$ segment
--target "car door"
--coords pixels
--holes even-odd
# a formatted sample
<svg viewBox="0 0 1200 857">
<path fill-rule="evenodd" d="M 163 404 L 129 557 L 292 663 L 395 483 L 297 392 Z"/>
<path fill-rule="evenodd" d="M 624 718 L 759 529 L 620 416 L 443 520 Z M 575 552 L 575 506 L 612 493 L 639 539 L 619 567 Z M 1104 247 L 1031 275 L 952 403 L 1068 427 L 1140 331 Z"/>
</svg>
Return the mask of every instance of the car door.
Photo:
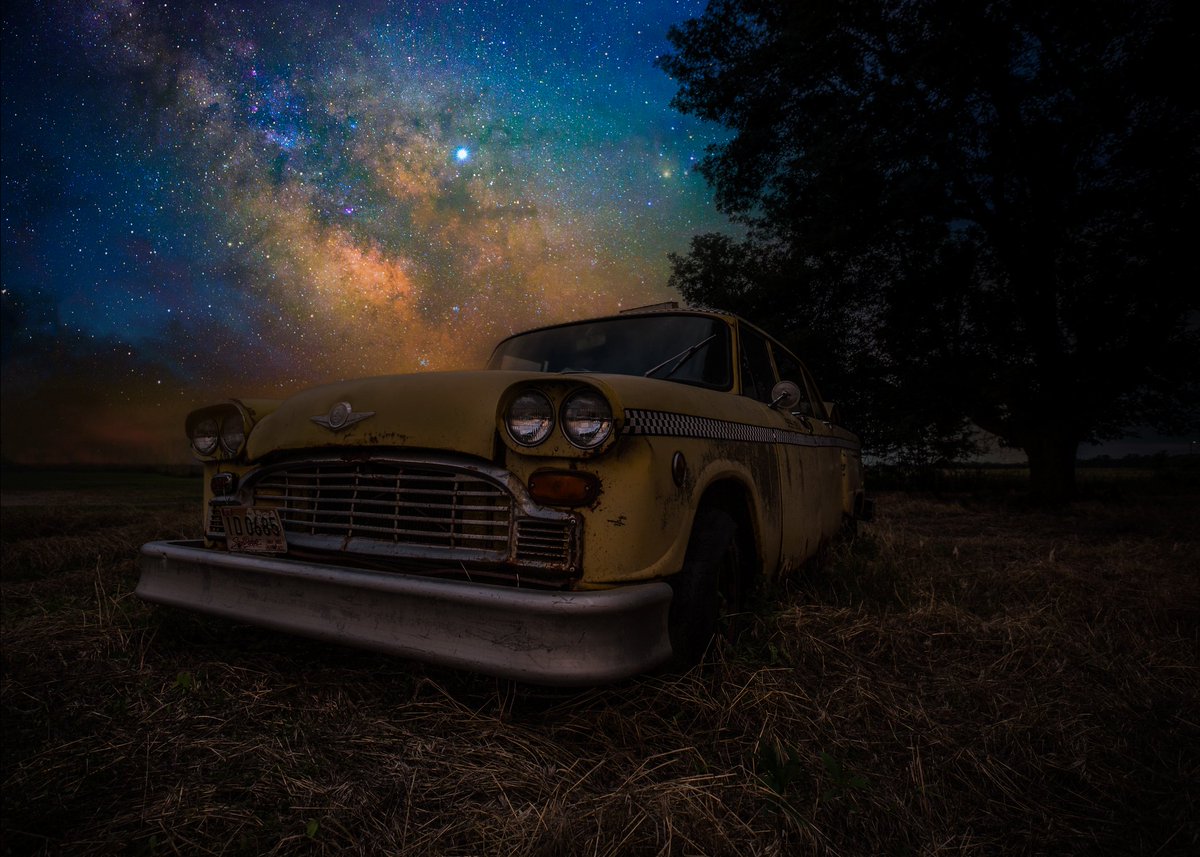
<svg viewBox="0 0 1200 857">
<path fill-rule="evenodd" d="M 795 567 L 814 554 L 822 542 L 832 536 L 841 524 L 842 509 L 841 494 L 841 443 L 825 412 L 810 375 L 798 358 L 772 340 L 770 346 L 779 379 L 795 382 L 800 391 L 800 401 L 783 415 L 788 428 L 781 456 L 785 463 L 781 476 L 785 501 L 782 554 L 785 568 Z"/>
<path fill-rule="evenodd" d="M 791 503 L 787 480 L 781 465 L 784 460 L 780 439 L 788 432 L 785 418 L 779 410 L 770 407 L 772 389 L 776 380 L 768 342 L 765 336 L 744 322 L 739 322 L 737 356 L 741 396 L 751 400 L 744 409 L 747 418 L 740 447 L 743 451 L 755 494 L 759 501 L 759 536 L 768 574 L 774 573 L 783 537 L 782 532 L 786 518 L 785 510 Z"/>
</svg>

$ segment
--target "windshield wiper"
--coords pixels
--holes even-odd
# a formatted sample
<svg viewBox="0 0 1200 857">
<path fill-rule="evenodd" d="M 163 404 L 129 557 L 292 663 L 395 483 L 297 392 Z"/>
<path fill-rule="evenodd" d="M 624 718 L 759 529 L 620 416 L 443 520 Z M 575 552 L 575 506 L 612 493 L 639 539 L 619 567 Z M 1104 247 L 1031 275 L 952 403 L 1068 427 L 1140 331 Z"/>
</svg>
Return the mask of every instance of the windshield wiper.
<svg viewBox="0 0 1200 857">
<path fill-rule="evenodd" d="M 689 347 L 680 353 L 665 360 L 644 373 L 644 377 L 651 377 L 658 371 L 669 364 L 673 364 L 669 370 L 661 377 L 664 379 L 669 378 L 690 359 L 693 355 L 710 342 L 717 337 L 717 332 Z"/>
</svg>

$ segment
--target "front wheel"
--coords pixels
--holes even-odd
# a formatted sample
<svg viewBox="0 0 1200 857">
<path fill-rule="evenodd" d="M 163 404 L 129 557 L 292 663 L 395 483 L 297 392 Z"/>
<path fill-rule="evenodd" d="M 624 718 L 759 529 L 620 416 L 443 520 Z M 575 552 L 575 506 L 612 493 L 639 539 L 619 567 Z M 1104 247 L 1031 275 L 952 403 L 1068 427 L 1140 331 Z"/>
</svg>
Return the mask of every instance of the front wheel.
<svg viewBox="0 0 1200 857">
<path fill-rule="evenodd" d="M 669 581 L 673 591 L 669 617 L 669 634 L 673 653 L 670 667 L 676 669 L 686 669 L 700 662 L 717 632 L 722 616 L 738 608 L 744 600 L 744 553 L 737 523 L 730 515 L 720 509 L 706 509 L 697 514 L 688 545 L 682 570 Z"/>
</svg>

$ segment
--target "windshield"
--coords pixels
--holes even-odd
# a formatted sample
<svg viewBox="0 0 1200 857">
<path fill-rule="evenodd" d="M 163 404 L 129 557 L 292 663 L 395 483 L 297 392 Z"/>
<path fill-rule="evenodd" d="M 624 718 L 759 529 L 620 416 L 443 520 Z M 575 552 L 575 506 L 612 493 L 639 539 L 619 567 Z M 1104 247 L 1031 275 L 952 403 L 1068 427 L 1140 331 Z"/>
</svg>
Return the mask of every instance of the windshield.
<svg viewBox="0 0 1200 857">
<path fill-rule="evenodd" d="M 731 386 L 728 325 L 718 319 L 705 316 L 658 314 L 614 318 L 555 327 L 518 335 L 499 343 L 487 368 L 550 372 L 593 372 L 654 377 L 719 389 L 727 389 Z"/>
</svg>

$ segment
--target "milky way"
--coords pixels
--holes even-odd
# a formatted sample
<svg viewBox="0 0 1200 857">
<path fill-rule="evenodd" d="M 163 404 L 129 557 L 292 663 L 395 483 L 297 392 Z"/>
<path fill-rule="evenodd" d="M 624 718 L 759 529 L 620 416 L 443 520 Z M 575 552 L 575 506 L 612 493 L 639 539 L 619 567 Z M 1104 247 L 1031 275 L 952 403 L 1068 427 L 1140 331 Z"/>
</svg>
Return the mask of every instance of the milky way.
<svg viewBox="0 0 1200 857">
<path fill-rule="evenodd" d="M 652 62 L 666 48 L 666 28 L 702 11 L 703 2 L 648 2 L 263 4 L 9 3 L 3 44 L 3 453 L 19 461 L 175 461 L 187 458 L 179 423 L 188 409 L 234 395 L 282 396 L 316 382 L 359 375 L 478 366 L 496 340 L 512 330 L 669 298 L 667 252 L 684 252 L 691 234 L 726 228 L 693 166 L 720 131 L 670 110 L 674 85 Z"/>
</svg>

